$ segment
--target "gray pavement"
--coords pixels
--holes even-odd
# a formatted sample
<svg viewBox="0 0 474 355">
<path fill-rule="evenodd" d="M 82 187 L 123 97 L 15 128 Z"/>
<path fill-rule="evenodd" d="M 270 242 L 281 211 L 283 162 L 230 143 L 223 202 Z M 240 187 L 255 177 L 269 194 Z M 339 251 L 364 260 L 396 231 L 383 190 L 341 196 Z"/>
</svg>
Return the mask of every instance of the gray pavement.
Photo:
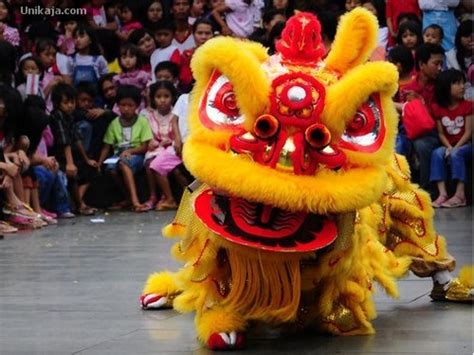
<svg viewBox="0 0 474 355">
<path fill-rule="evenodd" d="M 104 223 L 93 223 L 90 218 L 83 217 L 68 221 L 61 221 L 59 225 L 32 232 L 23 232 L 0 239 L 0 354 L 84 354 L 205 354 L 210 353 L 196 341 L 192 314 L 181 315 L 172 310 L 144 312 L 138 307 L 138 297 L 148 274 L 155 270 L 174 269 L 180 266 L 169 257 L 169 249 L 173 242 L 160 237 L 160 228 L 173 217 L 171 212 L 143 214 L 118 213 L 93 217 L 105 219 Z M 335 337 L 315 334 L 279 335 L 268 329 L 257 330 L 250 334 L 247 350 L 233 354 L 437 354 L 473 354 L 473 309 L 471 305 L 431 302 L 428 294 L 431 289 L 431 280 L 409 276 L 399 282 L 401 299 L 392 300 L 379 291 L 376 296 L 378 317 L 374 322 L 377 332 L 375 336 L 353 337 Z M 441 233 L 447 236 L 450 252 L 458 259 L 458 265 L 472 262 L 472 207 L 452 210 L 439 210 L 436 215 L 436 226 Z"/>
</svg>

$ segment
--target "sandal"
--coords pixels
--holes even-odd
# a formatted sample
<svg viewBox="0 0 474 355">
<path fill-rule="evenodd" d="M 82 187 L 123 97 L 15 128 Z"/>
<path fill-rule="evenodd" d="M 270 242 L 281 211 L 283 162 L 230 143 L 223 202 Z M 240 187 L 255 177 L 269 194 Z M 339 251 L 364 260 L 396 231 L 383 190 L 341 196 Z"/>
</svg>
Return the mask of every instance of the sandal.
<svg viewBox="0 0 474 355">
<path fill-rule="evenodd" d="M 151 209 L 149 207 L 144 204 L 139 204 L 141 205 L 132 206 L 131 209 L 132 212 L 136 212 L 140 213 L 143 212 L 147 212 Z"/>
<path fill-rule="evenodd" d="M 432 202 L 432 206 L 435 208 L 440 208 L 442 204 L 446 202 L 448 200 L 448 196 L 446 195 L 439 195 L 437 199 L 433 201 Z"/>
<path fill-rule="evenodd" d="M 172 202 L 172 203 L 164 201 L 160 201 L 156 206 L 155 210 L 158 211 L 175 210 L 179 207 L 178 206 L 176 202 Z"/>
<path fill-rule="evenodd" d="M 147 208 L 146 211 L 152 210 L 155 206 L 157 204 L 157 200 L 156 197 L 154 198 L 150 198 L 142 205 L 145 206 Z"/>
<path fill-rule="evenodd" d="M 13 226 L 4 221 L 0 221 L 0 235 L 12 233 L 16 233 L 18 230 L 19 229 Z"/>
<path fill-rule="evenodd" d="M 96 212 L 97 211 L 93 208 L 88 206 L 81 207 L 78 211 L 79 214 L 85 216 L 91 216 L 95 214 Z"/>
<path fill-rule="evenodd" d="M 440 205 L 443 207 L 448 208 L 453 208 L 462 207 L 466 206 L 466 199 L 461 199 L 461 198 L 457 196 L 453 196 L 448 200 Z"/>
</svg>

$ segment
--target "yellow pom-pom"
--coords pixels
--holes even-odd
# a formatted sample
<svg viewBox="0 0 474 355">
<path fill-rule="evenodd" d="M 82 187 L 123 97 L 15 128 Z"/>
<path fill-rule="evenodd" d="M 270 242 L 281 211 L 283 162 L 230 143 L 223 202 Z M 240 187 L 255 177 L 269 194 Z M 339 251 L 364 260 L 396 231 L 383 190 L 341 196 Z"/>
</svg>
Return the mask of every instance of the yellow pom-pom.
<svg viewBox="0 0 474 355">
<path fill-rule="evenodd" d="M 170 223 L 163 228 L 162 231 L 163 236 L 170 238 L 180 237 L 184 235 L 186 229 L 183 225 L 175 223 Z"/>
<path fill-rule="evenodd" d="M 462 267 L 459 273 L 459 281 L 465 286 L 469 288 L 473 288 L 474 286 L 474 274 L 473 269 L 474 271 L 474 266 L 472 265 L 467 265 Z"/>
</svg>

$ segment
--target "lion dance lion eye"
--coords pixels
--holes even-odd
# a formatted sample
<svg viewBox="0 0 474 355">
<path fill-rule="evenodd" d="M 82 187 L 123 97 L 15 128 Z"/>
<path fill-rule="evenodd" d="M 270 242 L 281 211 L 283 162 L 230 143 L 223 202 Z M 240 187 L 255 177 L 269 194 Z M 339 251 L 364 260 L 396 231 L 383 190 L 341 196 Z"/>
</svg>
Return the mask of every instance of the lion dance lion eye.
<svg viewBox="0 0 474 355">
<path fill-rule="evenodd" d="M 342 138 L 340 145 L 343 148 L 355 151 L 365 152 L 369 153 L 377 151 L 382 145 L 384 141 L 386 131 L 384 119 L 381 108 L 380 98 L 377 94 L 370 97 L 368 101 L 361 106 L 352 120 L 348 124 L 341 138 Z"/>
<path fill-rule="evenodd" d="M 237 103 L 233 87 L 228 79 L 217 71 L 214 71 L 211 77 L 207 88 L 200 104 L 199 115 L 201 122 L 204 126 L 210 129 L 225 129 L 233 131 L 240 131 L 245 118 L 240 112 Z"/>
</svg>

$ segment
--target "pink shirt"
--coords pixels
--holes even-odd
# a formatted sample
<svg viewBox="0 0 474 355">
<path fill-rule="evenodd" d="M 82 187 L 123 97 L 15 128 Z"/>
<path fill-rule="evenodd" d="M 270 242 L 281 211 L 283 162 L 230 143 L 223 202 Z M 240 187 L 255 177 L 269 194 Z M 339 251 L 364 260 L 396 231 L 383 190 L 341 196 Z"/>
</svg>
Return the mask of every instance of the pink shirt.
<svg viewBox="0 0 474 355">
<path fill-rule="evenodd" d="M 137 70 L 130 72 L 123 72 L 120 74 L 113 77 L 114 83 L 121 85 L 132 85 L 137 87 L 141 90 L 145 89 L 148 82 L 151 78 L 150 73 L 142 70 Z"/>
<path fill-rule="evenodd" d="M 19 46 L 20 42 L 20 38 L 18 30 L 15 28 L 5 25 L 4 31 L 3 32 L 3 36 L 5 41 L 8 42 L 14 46 Z"/>
<path fill-rule="evenodd" d="M 226 22 L 231 31 L 237 36 L 247 38 L 254 30 L 254 23 L 255 19 L 259 14 L 259 10 L 255 3 L 255 0 L 251 0 L 250 4 L 248 4 L 242 0 L 225 0 L 225 5 L 232 10 L 226 14 L 225 17 Z"/>
<path fill-rule="evenodd" d="M 66 43 L 66 52 L 63 54 L 70 55 L 74 54 L 75 50 L 74 38 L 66 38 L 65 35 L 61 35 L 63 34 L 59 35 L 57 43 L 57 46 L 60 47 L 65 43 Z"/>
</svg>

